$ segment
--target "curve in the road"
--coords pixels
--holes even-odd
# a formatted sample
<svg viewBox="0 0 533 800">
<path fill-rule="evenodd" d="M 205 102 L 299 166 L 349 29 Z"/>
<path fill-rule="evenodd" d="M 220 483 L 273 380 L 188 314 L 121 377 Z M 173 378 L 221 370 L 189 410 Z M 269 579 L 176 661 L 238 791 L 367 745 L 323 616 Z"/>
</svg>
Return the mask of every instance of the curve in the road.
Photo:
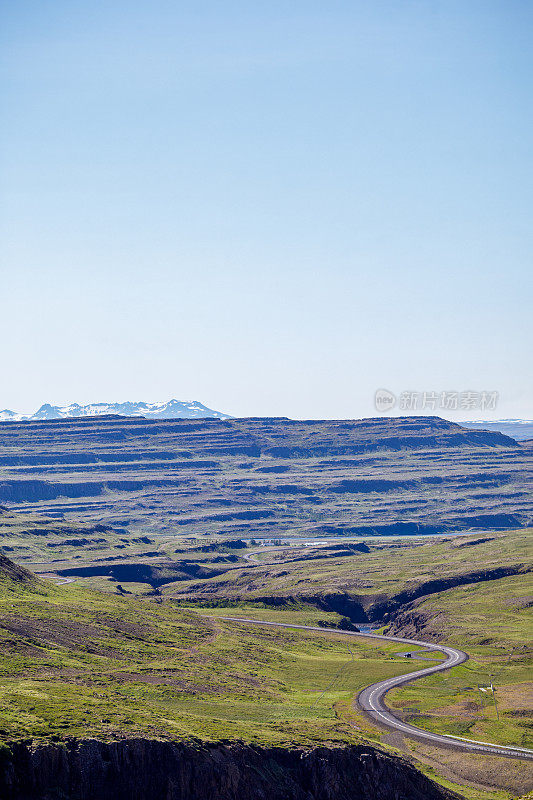
<svg viewBox="0 0 533 800">
<path fill-rule="evenodd" d="M 396 717 L 385 703 L 384 697 L 391 689 L 432 674 L 446 670 L 465 662 L 469 658 L 466 653 L 452 647 L 421 641 L 385 635 L 347 631 L 337 629 L 232 617 L 214 617 L 210 618 L 237 622 L 316 631 L 321 633 L 328 632 L 350 636 L 370 638 L 417 646 L 441 652 L 446 656 L 445 660 L 428 667 L 381 681 L 371 685 L 361 691 L 358 696 L 357 701 L 362 710 L 375 721 L 384 726 L 416 739 L 427 741 L 433 745 L 465 751 L 533 760 L 533 750 L 517 747 L 492 744 L 450 735 L 437 734 L 409 724 Z"/>
</svg>

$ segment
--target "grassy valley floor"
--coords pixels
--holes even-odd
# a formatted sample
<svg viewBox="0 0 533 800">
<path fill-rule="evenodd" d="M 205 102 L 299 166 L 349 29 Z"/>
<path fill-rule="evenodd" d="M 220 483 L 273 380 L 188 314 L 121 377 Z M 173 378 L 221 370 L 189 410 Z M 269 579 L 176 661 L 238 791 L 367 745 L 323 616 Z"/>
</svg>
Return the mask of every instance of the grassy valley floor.
<svg viewBox="0 0 533 800">
<path fill-rule="evenodd" d="M 37 578 L 3 558 L 0 564 L 0 738 L 5 742 L 20 740 L 62 741 L 72 737 L 111 740 L 140 736 L 175 740 L 232 741 L 285 746 L 372 741 L 383 748 L 401 752 L 426 772 L 472 800 L 507 800 L 533 788 L 533 772 L 529 763 L 439 750 L 377 728 L 354 703 L 359 689 L 386 677 L 411 671 L 418 662 L 404 658 L 405 645 L 343 637 L 341 633 L 318 633 L 256 626 L 222 620 L 223 615 L 314 625 L 339 625 L 344 614 L 331 612 L 316 602 L 318 586 L 339 592 L 359 587 L 359 596 L 377 603 L 405 596 L 392 618 L 390 633 L 453 644 L 470 652 L 471 661 L 453 670 L 392 692 L 388 700 L 404 718 L 433 731 L 531 747 L 531 654 L 526 645 L 531 623 L 531 582 L 526 531 L 482 537 L 468 536 L 447 540 L 377 547 L 336 559 L 317 552 L 309 559 L 309 548 L 273 549 L 264 559 L 276 564 L 244 567 L 261 573 L 273 598 L 285 579 L 286 590 L 277 595 L 279 606 L 263 601 L 253 590 L 243 599 L 241 570 L 234 571 L 235 588 L 228 582 L 221 592 L 181 594 L 177 601 L 165 595 L 138 596 L 95 591 L 86 586 L 87 577 L 61 587 Z M 433 574 L 444 578 L 493 568 L 502 563 L 516 566 L 518 573 L 416 596 Z M 300 580 L 313 590 L 298 597 L 294 589 Z"/>
<path fill-rule="evenodd" d="M 72 587 L 52 587 L 39 582 L 26 586 L 4 584 L 0 604 L 0 733 L 4 739 L 59 736 L 129 737 L 139 735 L 197 737 L 212 740 L 234 738 L 266 744 L 313 743 L 320 741 L 352 741 L 358 738 L 348 722 L 338 717 L 333 706 L 337 700 L 348 701 L 355 691 L 375 679 L 410 670 L 410 665 L 398 655 L 402 647 L 373 641 L 346 644 L 339 634 L 317 636 L 310 633 L 258 628 L 209 619 L 166 603 L 134 599 L 125 599 Z"/>
</svg>

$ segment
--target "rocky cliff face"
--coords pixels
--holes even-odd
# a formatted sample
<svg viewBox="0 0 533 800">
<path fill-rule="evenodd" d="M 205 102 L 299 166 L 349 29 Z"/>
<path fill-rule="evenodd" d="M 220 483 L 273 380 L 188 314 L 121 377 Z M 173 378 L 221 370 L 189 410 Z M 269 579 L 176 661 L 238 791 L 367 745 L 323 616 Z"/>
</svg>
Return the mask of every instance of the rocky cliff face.
<svg viewBox="0 0 533 800">
<path fill-rule="evenodd" d="M 197 746 L 139 739 L 107 743 L 91 740 L 36 746 L 13 744 L 10 751 L 2 750 L 0 765 L 0 796 L 6 800 L 135 800 L 277 800 L 450 800 L 458 797 L 429 780 L 404 760 L 386 755 L 370 747 L 318 748 L 311 751 L 276 748 L 264 749 L 242 745 Z"/>
</svg>

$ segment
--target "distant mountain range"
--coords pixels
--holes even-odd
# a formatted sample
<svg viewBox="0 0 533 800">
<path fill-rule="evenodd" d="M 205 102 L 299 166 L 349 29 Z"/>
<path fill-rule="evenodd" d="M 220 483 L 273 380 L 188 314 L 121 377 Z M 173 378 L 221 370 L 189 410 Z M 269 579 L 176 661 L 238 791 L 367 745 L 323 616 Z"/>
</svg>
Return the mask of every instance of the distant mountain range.
<svg viewBox="0 0 533 800">
<path fill-rule="evenodd" d="M 63 406 L 44 404 L 33 414 L 25 415 L 6 409 L 0 411 L 0 421 L 48 420 L 98 416 L 104 415 L 139 416 L 150 418 L 169 419 L 179 418 L 188 419 L 216 418 L 229 420 L 232 416 L 209 408 L 198 401 L 180 401 L 173 399 L 167 402 L 155 403 L 138 402 L 81 404 L 75 403 Z M 518 441 L 533 439 L 533 420 L 511 419 L 485 421 L 481 420 L 459 422 L 458 424 L 469 429 L 500 432 Z"/>
<path fill-rule="evenodd" d="M 165 403 L 130 402 L 118 403 L 101 403 L 82 405 L 75 403 L 65 406 L 55 406 L 48 404 L 43 404 L 33 415 L 23 415 L 7 409 L 0 411 L 0 421 L 47 420 L 106 415 L 139 416 L 150 418 L 170 419 L 177 418 L 193 419 L 198 418 L 210 418 L 229 419 L 229 415 L 210 409 L 198 401 L 185 402 L 173 399 Z"/>
<path fill-rule="evenodd" d="M 495 420 L 487 421 L 479 420 L 458 423 L 464 427 L 476 430 L 487 430 L 500 432 L 518 441 L 523 441 L 529 439 L 533 439 L 533 420 L 511 419 L 505 419 L 501 420 Z"/>
</svg>

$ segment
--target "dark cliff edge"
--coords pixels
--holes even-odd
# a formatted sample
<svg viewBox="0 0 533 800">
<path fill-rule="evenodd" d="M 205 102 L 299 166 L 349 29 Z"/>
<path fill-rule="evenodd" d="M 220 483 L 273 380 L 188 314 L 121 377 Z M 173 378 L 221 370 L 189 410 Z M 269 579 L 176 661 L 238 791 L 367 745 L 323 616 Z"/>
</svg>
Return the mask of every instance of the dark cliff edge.
<svg viewBox="0 0 533 800">
<path fill-rule="evenodd" d="M 443 591 L 461 586 L 494 580 L 498 580 L 502 578 L 531 572 L 531 567 L 525 564 L 519 564 L 502 567 L 480 570 L 444 578 L 438 578 L 422 582 L 413 588 L 397 594 L 381 602 L 374 602 L 368 612 L 369 619 L 373 621 L 386 621 L 394 618 L 398 615 L 410 604 L 414 601 Z"/>
<path fill-rule="evenodd" d="M 396 620 L 403 620 L 404 612 L 409 611 L 414 603 L 425 599 L 432 594 L 467 585 L 490 581 L 531 572 L 531 568 L 526 564 L 519 564 L 480 570 L 421 582 L 411 588 L 388 597 L 381 595 L 358 595 L 343 591 L 314 594 L 299 593 L 287 595 L 257 595 L 251 598 L 245 593 L 237 593 L 229 597 L 219 598 L 203 594 L 192 594 L 178 599 L 172 598 L 175 603 L 209 605 L 215 607 L 234 607 L 236 603 L 244 603 L 279 607 L 309 603 L 326 612 L 335 612 L 347 618 L 354 624 L 362 623 L 391 624 Z M 81 568 L 70 568 L 56 571 L 62 575 L 74 575 L 93 574 Z M 400 628 L 390 627 L 391 632 L 399 633 Z M 104 572 L 99 568 L 98 575 Z"/>
<path fill-rule="evenodd" d="M 96 740 L 69 741 L 64 744 L 14 744 L 0 751 L 0 797 L 4 800 L 142 800 L 287 800 L 450 800 L 459 797 L 431 781 L 403 759 L 385 754 L 370 746 L 320 747 L 312 750 L 256 747 L 239 744 L 199 745 L 139 739 L 107 743 Z"/>
</svg>

